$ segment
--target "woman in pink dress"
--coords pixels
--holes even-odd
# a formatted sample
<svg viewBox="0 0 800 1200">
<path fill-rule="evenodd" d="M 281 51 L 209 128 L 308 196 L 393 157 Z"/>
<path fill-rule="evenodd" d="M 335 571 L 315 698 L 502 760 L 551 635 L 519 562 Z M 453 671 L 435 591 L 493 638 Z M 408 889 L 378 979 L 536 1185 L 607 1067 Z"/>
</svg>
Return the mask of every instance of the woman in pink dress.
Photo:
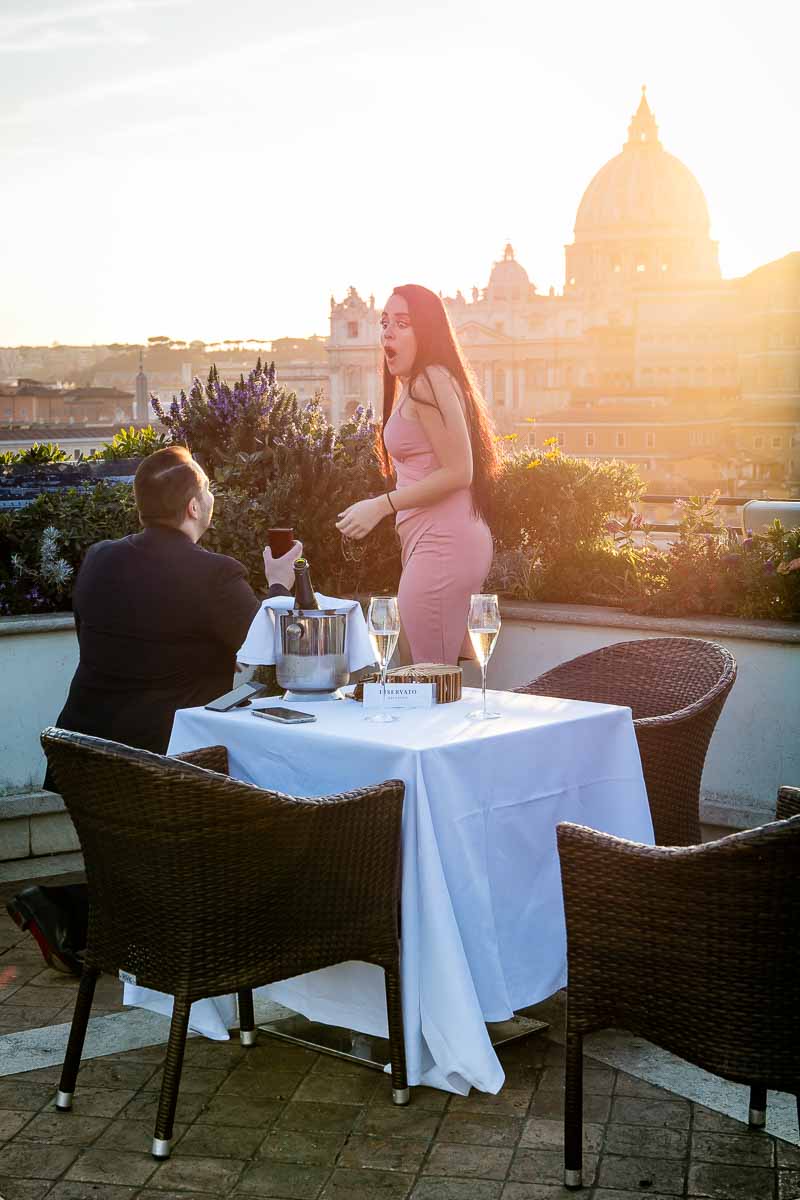
<svg viewBox="0 0 800 1200">
<path fill-rule="evenodd" d="M 465 361 L 441 298 L 422 286 L 408 285 L 394 289 L 381 316 L 384 392 L 382 429 L 378 448 L 386 478 L 396 477 L 396 487 L 384 494 L 354 503 L 340 515 L 336 526 L 347 538 L 362 539 L 383 519 L 393 513 L 402 549 L 402 573 L 398 594 L 401 619 L 413 661 L 456 664 L 461 653 L 470 654 L 466 631 L 470 594 L 480 592 L 491 565 L 493 549 L 487 518 L 493 482 L 497 472 L 497 455 L 490 421 L 472 373 Z"/>
</svg>

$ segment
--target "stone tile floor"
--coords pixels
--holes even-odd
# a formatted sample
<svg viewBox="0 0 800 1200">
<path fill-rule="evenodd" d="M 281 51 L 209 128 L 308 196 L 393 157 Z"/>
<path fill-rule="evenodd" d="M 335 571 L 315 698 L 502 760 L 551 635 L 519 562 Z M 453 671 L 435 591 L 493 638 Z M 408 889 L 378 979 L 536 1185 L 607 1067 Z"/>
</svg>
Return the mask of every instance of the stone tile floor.
<svg viewBox="0 0 800 1200">
<path fill-rule="evenodd" d="M 5 1200 L 134 1200 L 208 1200 L 220 1196 L 252 1200 L 553 1200 L 574 1195 L 594 1200 L 689 1197 L 717 1200 L 793 1200 L 800 1195 L 800 1149 L 589 1058 L 585 1070 L 585 1190 L 575 1193 L 562 1188 L 562 1049 L 543 1034 L 501 1051 L 507 1083 L 498 1096 L 475 1093 L 465 1099 L 424 1088 L 414 1089 L 407 1109 L 392 1106 L 387 1076 L 263 1036 L 253 1049 L 192 1038 L 188 1044 L 171 1159 L 158 1164 L 148 1153 L 158 1093 L 163 1046 L 131 1050 L 88 1060 L 80 1072 L 73 1112 L 59 1115 L 52 1105 L 60 1071 L 57 1066 L 0 1077 L 0 1199 Z M 22 935 L 0 907 L 0 1035 L 69 1021 L 77 982 L 44 967 L 30 936 Z M 119 982 L 105 978 L 98 987 L 99 1012 L 121 1009 Z M 23 885 L 5 886 L 8 895 Z"/>
</svg>

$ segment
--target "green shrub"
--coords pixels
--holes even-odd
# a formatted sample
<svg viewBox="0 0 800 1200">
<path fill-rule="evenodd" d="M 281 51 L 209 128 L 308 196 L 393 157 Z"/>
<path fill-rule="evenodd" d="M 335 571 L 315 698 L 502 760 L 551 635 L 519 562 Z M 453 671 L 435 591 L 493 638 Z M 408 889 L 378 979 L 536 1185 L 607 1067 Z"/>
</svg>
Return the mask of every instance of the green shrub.
<svg viewBox="0 0 800 1200">
<path fill-rule="evenodd" d="M 108 484 L 100 482 L 90 491 L 82 492 L 72 489 L 61 492 L 44 493 L 25 508 L 0 512 L 0 615 L 35 612 L 64 611 L 71 607 L 71 583 L 88 548 L 97 541 L 124 536 L 139 527 L 131 486 L 124 484 Z M 56 564 L 62 561 L 67 571 L 59 570 Z"/>
<path fill-rule="evenodd" d="M 16 451 L 5 451 L 0 454 L 0 467 L 9 467 L 14 465 L 29 466 L 38 466 L 65 462 L 69 460 L 69 454 L 55 443 L 42 443 L 34 442 L 32 446 L 24 450 Z"/>
<path fill-rule="evenodd" d="M 709 498 L 694 497 L 685 503 L 677 540 L 649 564 L 650 571 L 640 577 L 636 611 L 665 615 L 683 616 L 711 614 L 752 619 L 800 620 L 800 529 L 786 530 L 777 519 L 765 532 L 740 540 L 726 530 L 716 504 L 716 495 Z"/>
<path fill-rule="evenodd" d="M 493 530 L 498 550 L 529 549 L 543 561 L 549 563 L 580 548 L 594 548 L 605 538 L 605 524 L 611 515 L 629 513 L 644 490 L 644 484 L 633 466 L 617 461 L 590 461 L 564 456 L 553 442 L 549 441 L 543 449 L 523 449 L 506 456 L 497 486 Z"/>
<path fill-rule="evenodd" d="M 354 501 L 384 489 L 373 451 L 373 430 L 365 412 L 359 412 L 332 437 L 318 403 L 302 409 L 293 397 L 285 415 L 290 432 L 254 454 L 220 464 L 214 475 L 226 479 L 225 486 L 216 485 L 215 519 L 203 545 L 234 556 L 247 565 L 254 587 L 264 586 L 262 553 L 270 526 L 291 526 L 304 545 L 316 589 L 330 595 L 395 589 L 400 575 L 399 546 L 391 520 L 384 520 L 364 543 L 345 542 L 334 526 L 339 513 Z"/>
<path fill-rule="evenodd" d="M 496 554 L 487 588 L 521 599 L 611 604 L 664 615 L 718 614 L 754 618 L 800 619 L 800 530 L 786 531 L 776 522 L 768 532 L 740 542 L 724 528 L 713 496 L 685 503 L 677 539 L 666 551 L 650 545 L 646 524 L 632 512 L 645 487 L 634 468 L 621 462 L 593 462 L 564 456 L 552 440 L 541 449 L 514 450 L 505 438 L 506 453 L 497 482 L 493 523 Z M 162 413 L 168 432 L 123 430 L 98 458 L 149 454 L 165 442 L 185 443 L 205 464 L 216 494 L 214 521 L 202 544 L 244 562 L 256 592 L 265 590 L 262 553 L 270 526 L 291 526 L 304 545 L 317 589 L 331 595 L 394 591 L 400 576 L 399 546 L 392 520 L 386 518 L 363 543 L 344 542 L 334 526 L 339 513 L 352 502 L 385 490 L 373 449 L 375 432 L 371 412 L 360 409 L 338 430 L 332 429 L 318 401 L 303 405 L 276 381 L 274 367 L 258 367 L 232 387 L 220 383 L 215 370 Z M 71 582 L 89 544 L 135 531 L 138 527 L 131 486 L 99 483 L 92 491 L 43 494 L 28 508 L 0 513 L 0 614 L 69 608 Z M 57 447 L 39 448 L 34 463 L 58 460 Z"/>
<path fill-rule="evenodd" d="M 152 425 L 139 429 L 131 426 L 127 429 L 123 428 L 113 437 L 111 442 L 105 443 L 102 449 L 89 456 L 87 461 L 110 461 L 143 458 L 168 445 L 168 438 L 166 434 L 157 432 Z"/>
</svg>

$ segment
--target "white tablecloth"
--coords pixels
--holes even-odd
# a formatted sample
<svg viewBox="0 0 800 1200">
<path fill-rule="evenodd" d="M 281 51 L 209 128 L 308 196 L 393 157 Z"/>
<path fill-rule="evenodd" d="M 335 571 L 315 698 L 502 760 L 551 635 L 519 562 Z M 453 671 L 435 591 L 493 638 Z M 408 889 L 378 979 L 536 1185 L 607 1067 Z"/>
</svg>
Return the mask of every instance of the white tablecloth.
<svg viewBox="0 0 800 1200">
<path fill-rule="evenodd" d="M 464 700 L 430 710 L 401 712 L 396 724 L 368 724 L 361 706 L 351 700 L 313 705 L 318 723 L 285 727 L 253 718 L 246 709 L 218 715 L 196 708 L 177 712 L 168 751 L 176 754 L 214 743 L 227 745 L 232 776 L 296 796 L 332 793 L 393 778 L 405 780 L 402 901 L 402 991 L 409 1080 L 465 1094 L 471 1087 L 497 1093 L 505 1078 L 483 1023 L 508 1019 L 514 1011 L 548 997 L 566 983 L 565 934 L 555 828 L 565 819 L 650 844 L 653 833 L 630 709 L 501 692 L 490 693 L 491 706 L 502 713 L 501 719 L 483 724 L 466 718 L 479 701 L 479 692 L 466 690 Z M 382 970 L 369 964 L 347 963 L 263 988 L 264 994 L 309 1018 L 375 1035 L 388 1036 Z M 235 1012 L 231 1001 L 207 1000 L 194 1005 L 190 1027 L 213 1037 L 224 1037 Z M 170 1011 L 171 999 L 126 986 L 125 1001 Z"/>
</svg>

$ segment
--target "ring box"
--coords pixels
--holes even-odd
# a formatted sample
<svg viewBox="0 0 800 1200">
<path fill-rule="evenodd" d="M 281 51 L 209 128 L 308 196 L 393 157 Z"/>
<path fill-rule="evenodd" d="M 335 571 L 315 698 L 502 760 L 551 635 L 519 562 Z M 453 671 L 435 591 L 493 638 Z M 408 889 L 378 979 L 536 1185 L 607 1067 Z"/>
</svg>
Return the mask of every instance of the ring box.
<svg viewBox="0 0 800 1200">
<path fill-rule="evenodd" d="M 289 553 L 294 543 L 294 535 L 292 527 L 274 527 L 267 530 L 267 539 L 269 548 L 273 558 L 279 558 Z"/>
</svg>

